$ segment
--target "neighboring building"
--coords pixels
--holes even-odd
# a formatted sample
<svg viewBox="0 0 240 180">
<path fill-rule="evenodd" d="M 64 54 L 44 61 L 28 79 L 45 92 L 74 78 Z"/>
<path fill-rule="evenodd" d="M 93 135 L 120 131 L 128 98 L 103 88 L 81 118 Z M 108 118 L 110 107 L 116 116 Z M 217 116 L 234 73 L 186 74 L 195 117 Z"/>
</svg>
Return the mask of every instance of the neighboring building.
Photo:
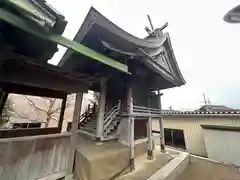
<svg viewBox="0 0 240 180">
<path fill-rule="evenodd" d="M 9 122 L 3 127 L 10 127 L 10 125 L 17 124 L 25 124 L 26 122 L 27 121 L 31 121 L 33 125 L 34 124 L 36 124 L 33 122 L 41 122 L 41 127 L 44 127 L 45 120 L 46 118 L 46 114 L 42 111 L 37 110 L 37 109 L 30 106 L 27 99 L 22 95 L 14 94 L 10 94 L 9 98 L 10 97 L 13 104 L 14 113 L 13 114 L 11 118 L 10 116 L 10 122 Z M 63 132 L 66 131 L 68 122 L 71 122 L 72 120 L 75 98 L 75 94 L 68 96 L 68 105 L 65 112 L 62 130 Z M 48 103 L 47 99 L 35 96 L 28 96 L 36 105 L 36 106 L 41 108 L 45 110 L 47 110 L 48 106 L 47 108 Z M 55 113 L 52 117 L 48 126 L 49 127 L 57 127 L 60 111 Z M 84 111 L 92 98 L 92 94 L 86 94 L 83 96 L 82 111 L 83 112 Z M 55 108 L 61 107 L 61 100 L 59 99 L 58 98 L 54 104 Z M 29 126 L 27 127 L 31 127 L 33 126 Z"/>
<path fill-rule="evenodd" d="M 204 112 L 208 112 L 206 111 L 213 112 L 224 112 L 235 111 L 235 109 L 225 106 L 221 105 L 205 105 L 203 106 L 199 109 L 195 111 Z"/>
<path fill-rule="evenodd" d="M 164 111 L 163 114 L 164 120 L 164 124 L 165 140 L 167 145 L 174 146 L 178 148 L 185 149 L 189 152 L 193 154 L 210 158 L 216 160 L 231 164 L 240 165 L 240 161 L 236 161 L 233 159 L 239 159 L 236 153 L 240 151 L 240 144 L 238 145 L 240 135 L 239 131 L 240 127 L 240 111 L 233 110 L 220 112 L 221 111 L 201 111 L 188 111 L 184 112 L 178 111 Z M 158 120 L 153 120 L 153 130 L 159 131 L 159 124 Z"/>
</svg>

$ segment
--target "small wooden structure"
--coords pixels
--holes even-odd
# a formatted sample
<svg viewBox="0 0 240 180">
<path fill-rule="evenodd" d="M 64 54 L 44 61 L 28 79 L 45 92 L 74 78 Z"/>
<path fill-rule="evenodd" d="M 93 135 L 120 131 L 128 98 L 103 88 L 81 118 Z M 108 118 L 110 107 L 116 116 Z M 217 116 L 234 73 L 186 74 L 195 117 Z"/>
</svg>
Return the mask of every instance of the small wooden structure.
<svg viewBox="0 0 240 180">
<path fill-rule="evenodd" d="M 85 55 L 108 66 L 112 65 L 115 66 L 114 60 L 104 56 L 80 44 L 62 37 L 61 34 L 64 30 L 66 23 L 63 16 L 51 8 L 43 1 L 10 1 L 6 0 L 1 2 L 0 13 L 0 89 L 0 111 L 1 113 L 9 93 L 13 93 L 62 99 L 62 105 L 58 127 L 52 128 L 39 128 L 17 129 L 0 130 L 0 179 L 7 179 L 11 180 L 16 179 L 26 180 L 37 179 L 57 179 L 72 173 L 74 158 L 76 139 L 76 127 L 77 121 L 80 116 L 81 108 L 82 94 L 88 91 L 90 85 L 98 79 L 78 72 L 72 72 L 57 66 L 50 65 L 47 62 L 57 50 L 57 45 L 60 44 L 77 52 Z M 75 105 L 72 133 L 60 134 L 62 126 L 67 95 L 73 93 L 77 93 Z M 120 66 L 121 71 L 126 71 L 126 66 Z"/>
<path fill-rule="evenodd" d="M 131 152 L 130 164 L 133 165 L 134 151 L 134 141 L 138 139 L 146 138 L 148 134 L 149 149 L 148 153 L 151 159 L 153 146 L 152 141 L 151 118 L 158 117 L 161 130 L 161 134 L 160 138 L 162 151 L 165 151 L 163 127 L 163 120 L 161 114 L 161 95 L 160 90 L 183 85 L 185 82 L 178 67 L 173 51 L 169 34 L 161 32 L 166 26 L 152 30 L 146 38 L 142 39 L 133 36 L 122 30 L 93 8 L 91 8 L 86 17 L 74 40 L 108 57 L 116 60 L 116 62 L 124 64 L 127 68 L 127 72 L 93 61 L 86 56 L 69 50 L 65 53 L 58 65 L 71 71 L 80 72 L 99 79 L 90 86 L 89 90 L 95 91 L 100 93 L 99 107 L 98 112 L 96 117 L 85 119 L 79 119 L 80 127 L 80 132 L 101 141 L 113 139 L 119 139 L 119 141 L 130 146 Z M 154 109 L 154 114 L 151 110 Z"/>
<path fill-rule="evenodd" d="M 43 1 L 15 1 L 5 0 L 0 8 L 0 30 L 1 34 L 0 55 L 0 76 L 1 98 L 0 110 L 1 112 L 9 92 L 15 93 L 57 98 L 62 98 L 62 107 L 58 127 L 42 129 L 37 128 L 16 130 L 1 131 L 0 137 L 10 138 L 0 141 L 0 162 L 0 176 L 9 179 L 40 179 L 46 176 L 58 178 L 72 173 L 78 133 L 89 136 L 99 141 L 118 139 L 122 143 L 128 145 L 130 150 L 129 166 L 134 170 L 134 148 L 136 140 L 147 138 L 148 144 L 148 158 L 153 159 L 152 118 L 158 118 L 161 129 L 160 133 L 161 149 L 165 152 L 163 126 L 163 119 L 161 115 L 161 95 L 160 90 L 179 86 L 185 83 L 177 64 L 171 45 L 169 34 L 161 32 L 163 28 L 153 29 L 146 38 L 140 39 L 129 34 L 112 23 L 92 7 L 82 25 L 73 42 L 60 35 L 64 30 L 66 23 L 63 16 L 51 8 Z M 49 135 L 12 139 L 9 137 L 60 133 L 63 120 L 67 94 L 77 93 L 73 118 L 71 132 L 64 135 Z M 90 90 L 100 92 L 100 98 L 97 112 L 88 110 L 81 116 L 82 94 Z M 50 65 L 47 62 L 57 50 L 57 43 L 69 48 L 57 66 Z M 16 155 L 21 148 L 30 150 L 31 159 L 23 153 L 23 158 L 19 159 Z M 33 175 L 29 173 L 28 177 L 22 173 L 27 165 L 27 169 L 32 168 L 32 163 L 36 163 Z M 14 175 L 9 172 L 10 167 L 16 167 Z"/>
</svg>

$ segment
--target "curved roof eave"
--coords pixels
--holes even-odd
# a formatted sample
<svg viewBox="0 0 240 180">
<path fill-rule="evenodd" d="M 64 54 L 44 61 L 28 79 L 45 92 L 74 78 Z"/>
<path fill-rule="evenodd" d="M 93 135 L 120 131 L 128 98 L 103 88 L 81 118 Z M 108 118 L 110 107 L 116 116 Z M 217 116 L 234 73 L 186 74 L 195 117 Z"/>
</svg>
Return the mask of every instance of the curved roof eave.
<svg viewBox="0 0 240 180">
<path fill-rule="evenodd" d="M 166 33 L 167 40 L 166 43 L 167 44 L 169 48 L 172 53 L 171 52 L 173 62 L 173 66 L 176 66 L 174 67 L 175 71 L 176 72 L 177 72 L 178 77 L 182 82 L 181 86 L 182 84 L 183 86 L 186 82 L 181 72 L 176 59 L 173 48 L 172 47 L 171 41 L 170 38 L 169 33 Z"/>
<path fill-rule="evenodd" d="M 159 71 L 160 67 L 159 67 L 154 63 L 147 62 L 143 62 L 144 64 L 162 76 L 166 79 L 171 82 L 176 86 L 180 86 L 185 84 L 185 81 L 181 73 L 176 60 L 171 43 L 170 38 L 168 33 L 164 33 L 162 36 L 155 38 L 148 38 L 142 39 L 134 36 L 125 31 L 110 21 L 96 10 L 95 8 L 91 7 L 82 25 L 76 35 L 74 39 L 74 41 L 81 42 L 90 30 L 94 24 L 96 24 L 102 27 L 120 39 L 124 39 L 124 41 L 128 42 L 134 45 L 137 49 L 141 47 L 144 51 L 154 51 L 154 52 L 162 46 L 166 45 L 168 50 L 169 49 L 171 55 L 170 56 L 170 61 L 172 61 L 171 66 L 172 66 L 174 70 L 174 74 L 170 75 L 163 70 Z M 67 50 L 63 57 L 59 63 L 60 66 L 63 65 L 66 60 L 71 56 L 72 52 L 68 50 Z"/>
<path fill-rule="evenodd" d="M 156 39 L 142 39 L 132 35 L 129 33 L 125 31 L 113 23 L 95 9 L 96 8 L 91 7 L 82 25 L 74 38 L 74 41 L 81 42 L 85 36 L 94 24 L 96 24 L 103 27 L 108 30 L 108 31 L 129 42 L 136 45 L 136 46 L 148 48 L 158 48 L 158 47 L 163 45 L 166 40 L 166 37 L 164 36 L 160 38 Z M 72 53 L 71 51 L 67 50 L 59 63 L 59 65 L 61 65 L 69 58 Z"/>
<path fill-rule="evenodd" d="M 237 6 L 228 11 L 227 13 L 223 18 L 223 20 L 229 23 L 239 23 L 240 15 L 240 5 L 237 5 Z"/>
</svg>

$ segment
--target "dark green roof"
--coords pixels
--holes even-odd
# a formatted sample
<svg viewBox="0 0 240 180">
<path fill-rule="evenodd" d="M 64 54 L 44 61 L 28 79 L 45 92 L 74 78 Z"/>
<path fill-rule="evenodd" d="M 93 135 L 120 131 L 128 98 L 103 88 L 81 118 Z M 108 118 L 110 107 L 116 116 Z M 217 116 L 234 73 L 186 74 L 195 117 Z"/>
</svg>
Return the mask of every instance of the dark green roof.
<svg viewBox="0 0 240 180">
<path fill-rule="evenodd" d="M 128 73 L 128 67 L 125 65 L 113 59 L 103 55 L 81 44 L 74 41 L 68 39 L 56 33 L 54 33 L 50 31 L 43 31 L 39 26 L 37 23 L 29 21 L 17 15 L 5 8 L 0 8 L 0 21 L 3 21 L 17 29 L 19 29 L 42 40 L 52 43 L 59 44 L 85 56 L 89 57 L 89 60 L 94 60 L 121 71 L 124 72 Z M 37 11 L 33 6 L 29 4 L 22 0 L 17 1 L 11 0 L 6 1 L 13 4 L 19 8 L 24 10 L 27 14 L 36 15 Z M 17 41 L 19 40 L 14 40 Z"/>
<path fill-rule="evenodd" d="M 19 16 L 20 16 L 29 20 L 37 24 L 46 30 L 48 30 L 56 32 L 60 34 L 62 34 L 66 26 L 67 22 L 64 17 L 64 16 L 48 5 L 45 0 L 3 0 L 3 4 L 5 8 Z"/>
</svg>

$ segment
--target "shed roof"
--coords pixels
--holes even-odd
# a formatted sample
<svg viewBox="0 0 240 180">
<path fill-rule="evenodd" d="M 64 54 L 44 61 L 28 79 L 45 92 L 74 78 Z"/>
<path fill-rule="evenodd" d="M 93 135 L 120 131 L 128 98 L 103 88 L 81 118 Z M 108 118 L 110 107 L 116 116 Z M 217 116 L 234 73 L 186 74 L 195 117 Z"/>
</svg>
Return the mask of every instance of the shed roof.
<svg viewBox="0 0 240 180">
<path fill-rule="evenodd" d="M 88 57 L 88 59 L 92 61 L 93 60 L 106 65 L 117 69 L 123 72 L 129 73 L 128 72 L 128 67 L 125 65 L 113 59 L 103 55 L 85 46 L 74 41 L 72 41 L 64 37 L 59 34 L 47 31 L 43 31 L 39 26 L 34 23 L 30 21 L 25 20 L 24 18 L 20 17 L 15 14 L 4 8 L 0 8 L 0 21 L 4 22 L 14 27 L 7 30 L 11 29 L 15 29 L 12 35 L 17 37 L 15 38 L 20 38 L 27 39 L 28 36 L 33 36 L 35 39 L 35 41 L 29 41 L 28 48 L 29 49 L 31 49 L 30 47 L 34 45 L 34 43 L 38 42 L 37 38 L 45 43 L 45 44 L 42 45 L 45 46 L 47 42 L 48 43 L 52 43 L 56 45 L 59 44 L 70 49 L 78 54 L 81 54 L 87 57 Z M 11 43 L 15 43 L 15 45 L 18 45 L 18 49 L 22 47 L 21 44 L 16 44 L 19 42 L 15 40 L 17 39 L 12 39 L 10 35 L 9 38 L 7 40 L 12 40 Z M 7 31 L 6 34 L 10 34 L 11 32 L 12 31 Z M 45 50 L 40 53 L 45 54 Z M 4 31 L 3 27 L 1 30 Z M 25 32 L 26 32 L 28 33 L 26 35 Z M 38 48 L 34 48 L 32 49 L 37 49 Z M 26 48 L 25 51 L 27 51 Z M 23 42 L 25 41 L 20 41 Z M 54 52 L 55 53 L 56 49 Z M 24 33 L 24 37 L 23 36 Z M 5 40 L 6 41 L 6 37 Z"/>
<path fill-rule="evenodd" d="M 17 93 L 60 98 L 64 97 L 66 93 L 81 92 L 79 91 L 86 92 L 89 86 L 92 82 L 97 80 L 97 78 L 92 78 L 83 74 L 65 70 L 61 67 L 48 64 L 47 60 L 55 53 L 58 43 L 78 53 L 88 57 L 92 61 L 98 62 L 127 73 L 127 66 L 86 47 L 76 42 L 70 40 L 64 37 L 60 33 L 53 31 L 44 29 L 44 27 L 40 27 L 38 23 L 29 20 L 30 15 L 38 19 L 39 11 L 43 6 L 33 9 L 37 4 L 26 4 L 27 1 L 22 0 L 18 1 L 5 0 L 6 4 L 0 7 L 0 30 L 1 34 L 0 38 L 2 43 L 0 53 L 1 57 L 0 62 L 0 85 L 5 91 Z M 41 4 L 45 1 L 38 1 Z M 27 14 L 27 18 L 23 17 Z M 56 17 L 61 15 L 56 15 Z"/>
<path fill-rule="evenodd" d="M 5 7 L 6 8 L 12 12 L 16 12 L 14 13 L 37 24 L 44 29 L 50 31 L 60 34 L 62 34 L 66 26 L 67 22 L 62 14 L 52 7 L 44 0 L 3 0 L 2 3 L 4 3 Z"/>
</svg>

